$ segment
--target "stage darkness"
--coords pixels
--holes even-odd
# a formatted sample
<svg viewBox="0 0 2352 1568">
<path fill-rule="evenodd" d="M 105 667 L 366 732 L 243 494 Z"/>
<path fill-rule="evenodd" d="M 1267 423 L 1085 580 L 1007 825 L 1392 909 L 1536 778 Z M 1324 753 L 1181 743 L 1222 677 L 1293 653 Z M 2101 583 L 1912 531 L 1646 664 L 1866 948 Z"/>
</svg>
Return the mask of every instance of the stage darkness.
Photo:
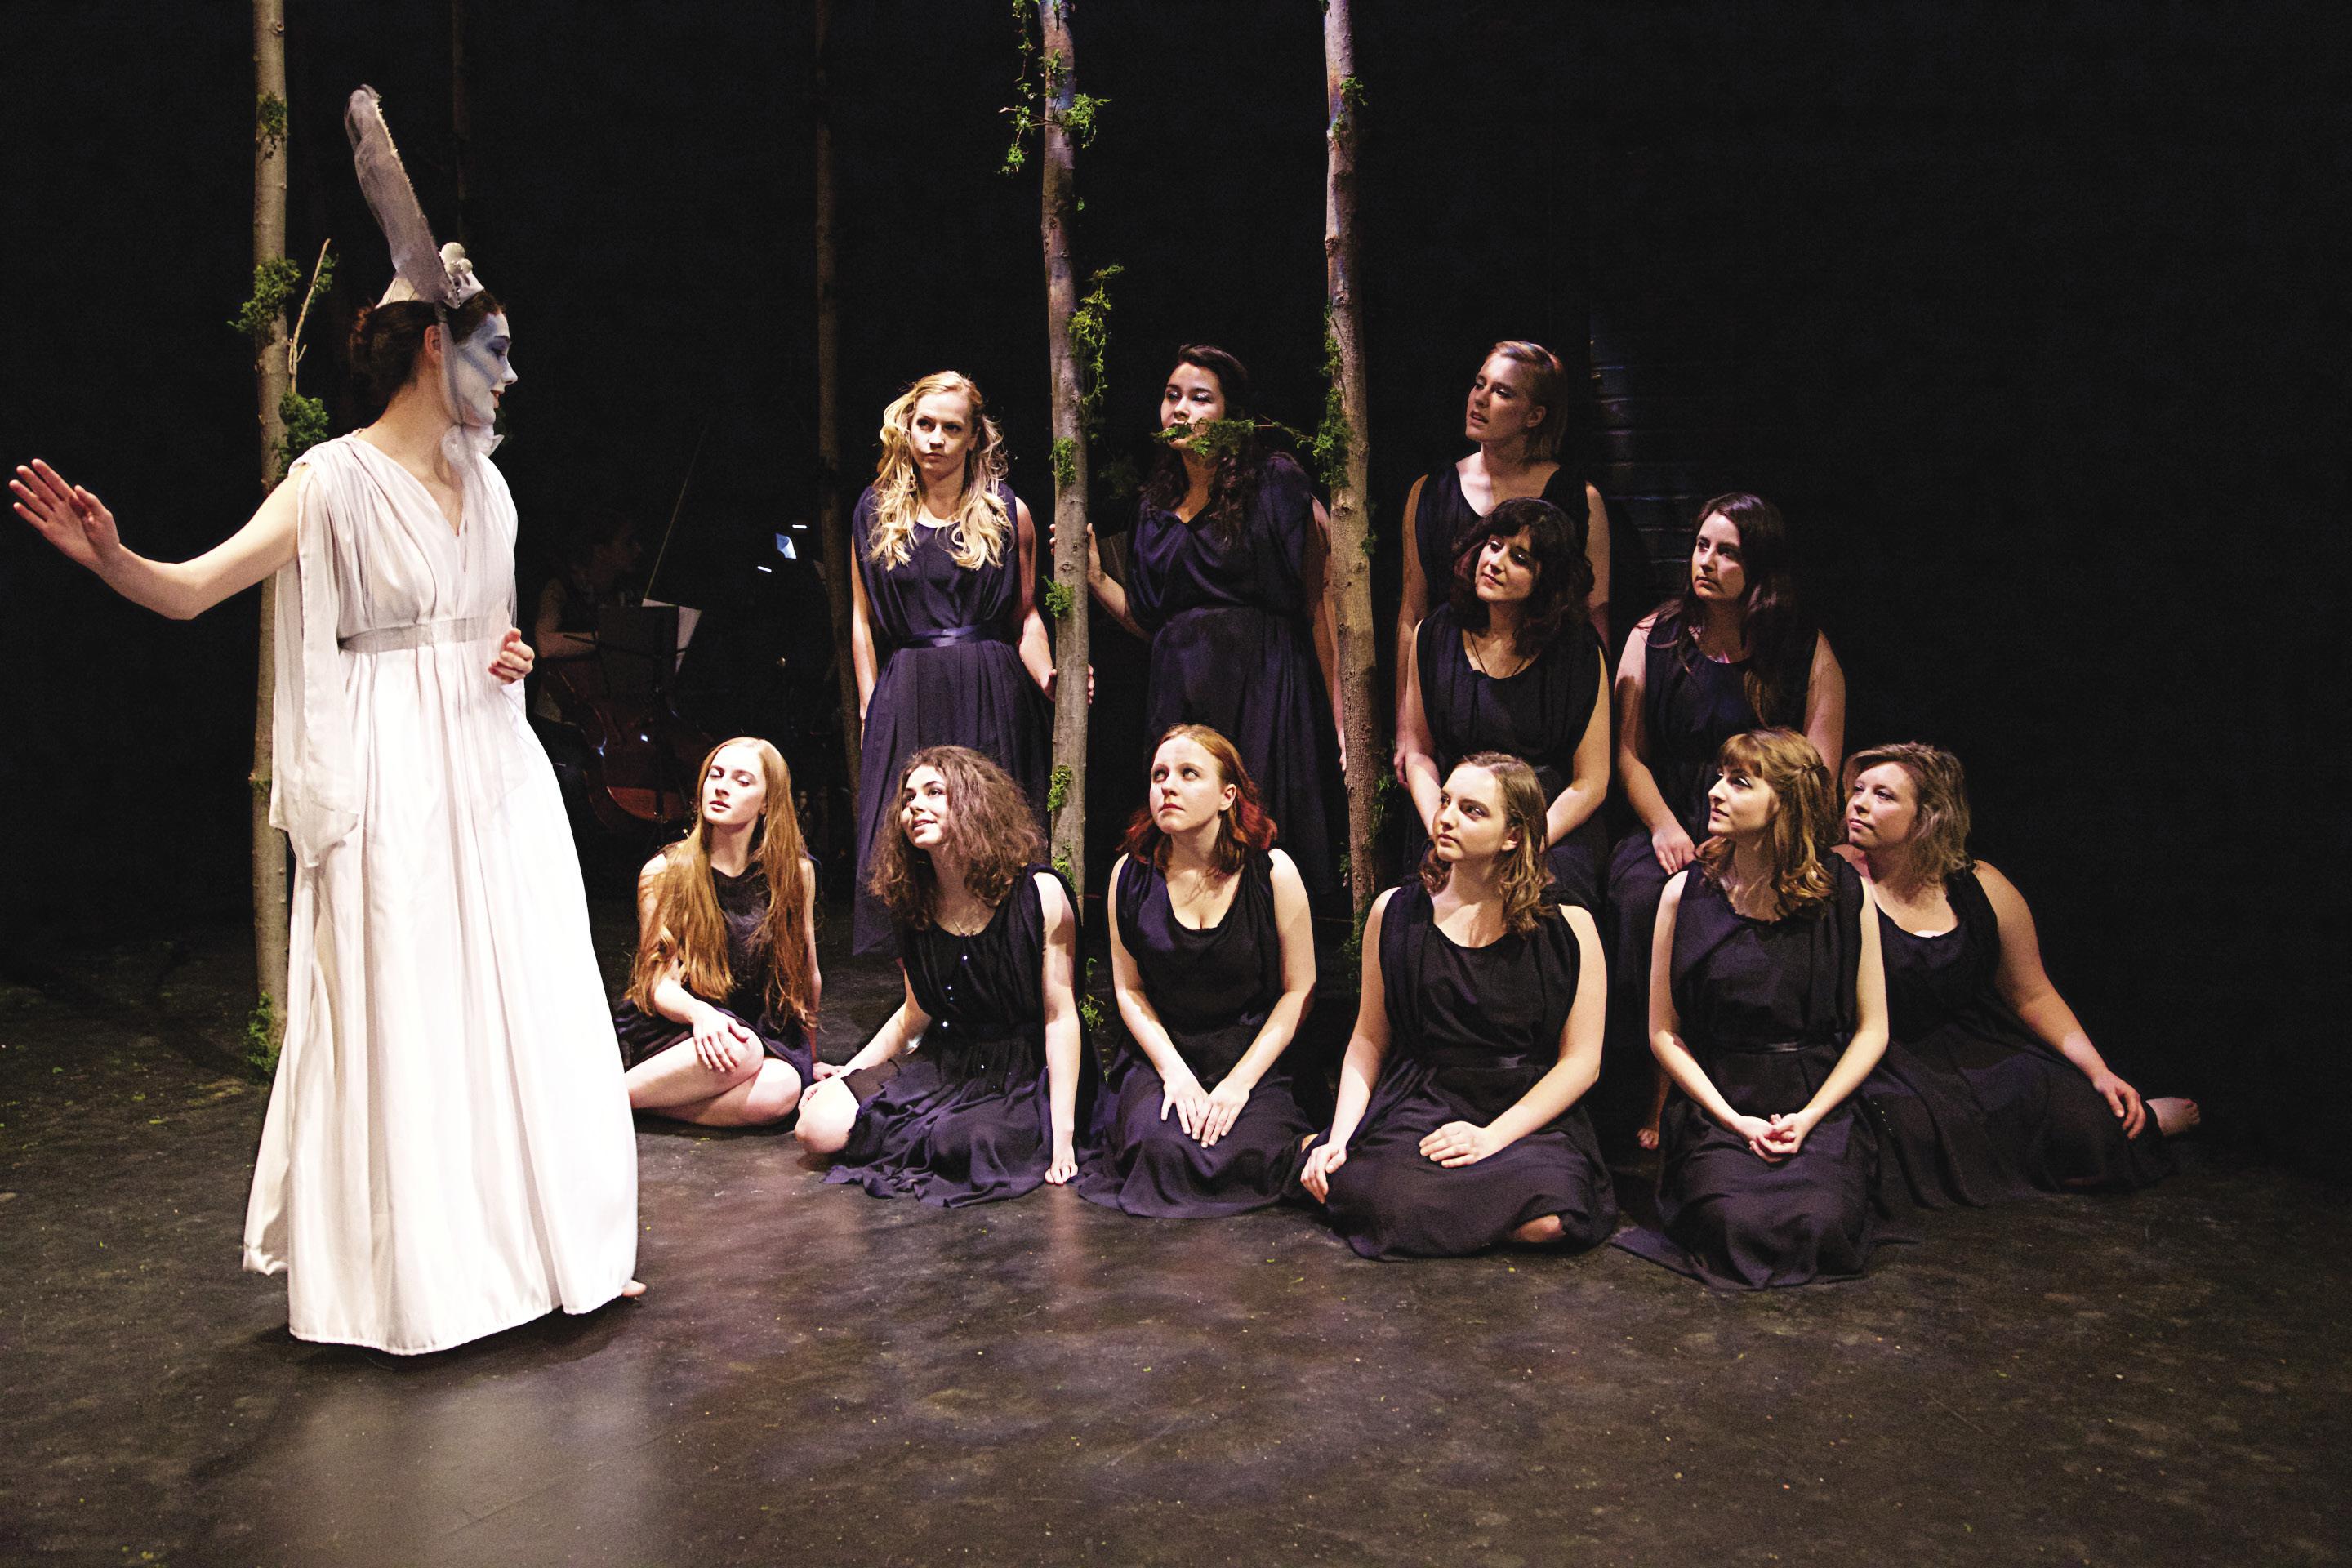
<svg viewBox="0 0 2352 1568">
<path fill-rule="evenodd" d="M 2319 977 L 2341 967 L 2343 658 L 2327 626 L 2345 502 L 2346 251 L 2332 231 L 2348 170 L 2345 27 L 2335 7 L 2083 5 L 2046 17 L 2009 6 L 1428 5 L 1392 0 L 1360 14 L 1368 110 L 1363 195 L 1381 591 L 1393 605 L 1400 501 L 1414 475 L 1455 455 L 1462 387 L 1492 338 L 1533 335 L 1573 358 L 1592 336 L 1647 405 L 1648 434 L 1584 442 L 1638 488 L 1727 469 L 1784 504 L 1853 692 L 1849 743 L 1918 736 L 1951 745 L 1969 765 L 1983 850 L 2033 899 L 2052 973 L 2112 1058 L 2142 1086 L 2250 1112 L 2277 1095 L 2290 1146 L 2344 1089 Z M 515 321 L 520 374 L 501 461 L 521 508 L 526 594 L 566 521 L 610 506 L 660 531 L 700 432 L 709 432 L 663 586 L 686 600 L 795 587 L 751 578 L 759 542 L 813 515 L 814 419 L 807 5 L 471 6 L 473 134 L 464 236 Z M 226 322 L 248 289 L 252 77 L 244 5 L 21 9 L 5 124 L 13 271 L 0 423 L 10 462 L 41 454 L 111 503 L 133 548 L 176 559 L 215 543 L 256 500 L 248 355 Z M 1082 166 L 1081 264 L 1117 264 L 1106 457 L 1135 451 L 1176 342 L 1222 341 L 1256 368 L 1265 413 L 1311 426 L 1319 407 L 1322 70 L 1315 5 L 1097 4 L 1078 14 L 1081 85 L 1112 100 Z M 121 605 L 13 523 L 0 541 L 0 809 L 9 825 L 0 936 L 20 969 L 64 947 L 237 918 L 245 902 L 254 595 L 183 626 Z M 835 59 L 845 445 L 854 495 L 882 404 L 914 374 L 951 364 L 990 389 L 1016 456 L 1014 483 L 1042 517 L 1051 501 L 1034 177 L 1000 179 L 1015 54 L 1003 5 L 840 4 Z M 352 85 L 373 81 L 444 237 L 460 233 L 449 154 L 446 5 L 292 5 L 289 248 L 305 263 L 331 235 L 342 267 L 302 376 L 352 426 L 338 347 L 352 304 L 382 288 L 389 264 L 352 180 L 339 106 Z M 1126 800 L 1140 658 L 1100 621 L 1101 815 Z M 779 687 L 773 734 L 832 691 L 811 669 Z"/>
</svg>

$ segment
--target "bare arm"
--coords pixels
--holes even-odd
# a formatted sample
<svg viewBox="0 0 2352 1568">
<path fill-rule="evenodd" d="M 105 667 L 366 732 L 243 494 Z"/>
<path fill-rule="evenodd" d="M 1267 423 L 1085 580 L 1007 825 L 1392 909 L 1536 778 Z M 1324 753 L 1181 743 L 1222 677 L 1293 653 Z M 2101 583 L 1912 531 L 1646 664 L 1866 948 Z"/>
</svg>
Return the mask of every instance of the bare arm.
<svg viewBox="0 0 2352 1568">
<path fill-rule="evenodd" d="M 821 1010 L 823 978 L 818 957 L 816 935 L 817 911 L 817 895 L 815 868 L 812 860 L 804 856 L 802 862 L 805 891 L 803 915 L 806 943 L 806 960 L 809 981 L 809 1008 L 813 1016 Z"/>
<path fill-rule="evenodd" d="M 89 569 L 124 598 L 173 619 L 188 620 L 265 578 L 294 560 L 298 545 L 299 494 L 308 474 L 300 470 L 276 488 L 238 531 L 209 551 L 185 563 L 157 563 L 122 546 L 113 516 L 93 492 L 70 483 L 37 458 L 29 466 L 20 466 L 10 486 L 16 512 L 69 559 Z"/>
<path fill-rule="evenodd" d="M 1132 635 L 1148 643 L 1151 637 L 1134 618 L 1125 585 L 1103 568 L 1097 542 L 1090 525 L 1087 534 L 1087 571 L 1089 592 L 1108 616 Z"/>
<path fill-rule="evenodd" d="M 1309 900 L 1294 862 L 1283 850 L 1272 850 L 1272 887 L 1281 956 L 1283 991 L 1250 1047 L 1223 1082 L 1238 1084 L 1244 1093 L 1255 1086 L 1288 1047 L 1311 1005 L 1318 981 Z"/>
<path fill-rule="evenodd" d="M 1860 920 L 1861 950 L 1857 978 L 1855 1030 L 1836 1065 L 1805 1108 L 1786 1120 L 1801 1126 L 1800 1139 L 1857 1089 L 1882 1058 L 1887 1040 L 1887 1008 L 1880 933 L 1874 896 L 1867 880 L 1863 881 Z M 1795 1143 L 1773 1142 L 1776 1152 L 1794 1152 Z"/>
<path fill-rule="evenodd" d="M 1606 504 L 1597 489 L 1588 483 L 1585 488 L 1588 531 L 1587 556 L 1592 571 L 1593 584 L 1587 601 L 1590 621 L 1604 649 L 1609 637 L 1609 611 L 1612 589 L 1612 545 Z"/>
<path fill-rule="evenodd" d="M 1610 733 L 1604 686 L 1598 680 L 1585 729 L 1574 753 L 1569 783 L 1549 805 L 1547 816 L 1547 845 L 1555 845 L 1591 818 L 1605 796 L 1609 781 Z"/>
<path fill-rule="evenodd" d="M 1644 721 L 1647 639 L 1655 617 L 1647 617 L 1630 633 L 1621 655 L 1615 679 L 1617 721 L 1616 769 L 1630 805 L 1654 839 L 1679 837 L 1686 847 L 1689 840 L 1663 795 L 1645 761 L 1648 745 Z M 1667 869 L 1681 870 L 1679 864 Z"/>
<path fill-rule="evenodd" d="M 1843 743 L 1845 714 L 1845 685 L 1842 668 L 1824 635 L 1818 635 L 1809 675 L 1804 728 L 1805 735 L 1835 776 L 1843 762 Z"/>
<path fill-rule="evenodd" d="M 1076 1106 L 1083 1046 L 1073 987 L 1076 938 L 1076 917 L 1058 878 L 1041 872 L 1036 878 L 1045 926 L 1042 973 L 1046 1061 L 1052 1123 L 1052 1146 L 1046 1181 L 1058 1186 L 1076 1175 Z"/>
<path fill-rule="evenodd" d="M 1014 504 L 1020 590 L 1018 652 L 1024 665 L 1041 689 L 1051 692 L 1055 668 L 1054 652 L 1035 598 L 1034 531 L 1029 508 L 1016 498 Z"/>
<path fill-rule="evenodd" d="M 1417 479 L 1410 489 L 1404 504 L 1402 531 L 1402 595 L 1396 626 L 1395 648 L 1401 664 L 1412 648 L 1416 627 L 1427 616 L 1427 586 L 1419 563 L 1417 545 L 1417 509 L 1423 480 Z M 1400 781 L 1404 783 L 1405 761 L 1402 740 L 1404 719 L 1403 675 L 1401 671 L 1398 683 L 1396 729 L 1399 739 L 1391 763 Z"/>
<path fill-rule="evenodd" d="M 2027 903 L 2010 879 L 1989 864 L 1979 862 L 1974 872 L 1992 905 L 1999 928 L 2000 952 L 1995 984 L 2000 994 L 2035 1035 L 2072 1062 L 2102 1092 L 2123 1122 L 2126 1137 L 2137 1136 L 2145 1119 L 2144 1102 L 2137 1090 L 2113 1072 L 2070 1007 L 2049 979 L 2039 951 L 2038 931 Z"/>
<path fill-rule="evenodd" d="M 873 632 L 870 605 L 864 577 L 863 561 L 853 559 L 848 565 L 852 604 L 851 650 L 857 691 L 859 721 L 863 724 L 878 674 L 878 661 Z"/>
<path fill-rule="evenodd" d="M 1328 1174 L 1345 1163 L 1347 1146 L 1365 1114 L 1391 1042 L 1379 959 L 1381 931 L 1394 889 L 1382 892 L 1369 915 L 1363 939 L 1359 1015 L 1342 1065 L 1332 1124 L 1328 1138 L 1311 1152 L 1300 1177 L 1307 1191 L 1319 1201 L 1328 1202 Z"/>
<path fill-rule="evenodd" d="M 1448 1167 L 1475 1163 L 1553 1122 L 1591 1089 L 1599 1075 L 1606 1004 L 1605 962 L 1596 927 L 1589 913 L 1577 907 L 1563 910 L 1578 947 L 1580 961 L 1577 991 L 1559 1043 L 1559 1058 L 1514 1104 L 1483 1129 L 1465 1123 L 1448 1123 L 1422 1141 L 1421 1152 Z"/>
<path fill-rule="evenodd" d="M 1443 786 L 1418 676 L 1418 641 L 1425 621 L 1412 627 L 1405 640 L 1399 643 L 1400 690 L 1397 766 L 1425 833 L 1431 828 Z"/>
<path fill-rule="evenodd" d="M 917 1002 L 909 981 L 905 980 L 902 965 L 903 999 L 901 1005 L 869 1041 L 840 1069 L 843 1074 L 879 1065 L 899 1056 L 931 1026 L 932 1021 Z"/>
<path fill-rule="evenodd" d="M 1201 1093 L 1197 1079 L 1171 1039 L 1144 988 L 1139 969 L 1127 945 L 1118 915 L 1119 878 L 1129 873 L 1130 858 L 1123 855 L 1113 868 L 1105 908 L 1109 931 L 1115 1000 L 1131 1037 L 1160 1075 L 1171 1103 L 1178 1103 L 1178 1091 L 1188 1087 L 1195 1097 Z M 1191 1111 L 1179 1104 L 1187 1120 L 1186 1131 L 1193 1131 L 1189 1122 Z"/>
<path fill-rule="evenodd" d="M 1332 588 L 1328 572 L 1329 521 L 1324 505 L 1318 500 L 1312 502 L 1313 529 L 1308 537 L 1302 562 L 1302 585 L 1311 608 L 1311 636 L 1327 689 L 1328 700 L 1337 730 L 1342 769 L 1346 766 L 1344 696 L 1337 655 Z"/>
</svg>

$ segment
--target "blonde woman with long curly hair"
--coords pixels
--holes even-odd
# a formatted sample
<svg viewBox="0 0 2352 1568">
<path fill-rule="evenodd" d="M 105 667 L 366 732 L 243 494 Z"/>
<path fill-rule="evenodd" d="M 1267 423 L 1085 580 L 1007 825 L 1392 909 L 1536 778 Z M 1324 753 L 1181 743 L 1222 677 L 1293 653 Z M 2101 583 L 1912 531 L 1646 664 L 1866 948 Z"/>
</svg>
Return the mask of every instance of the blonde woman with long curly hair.
<svg viewBox="0 0 2352 1568">
<path fill-rule="evenodd" d="M 740 1126 L 772 1123 L 792 1115 L 814 1072 L 811 1045 L 822 984 L 814 942 L 814 878 L 797 818 L 789 766 L 772 743 L 740 736 L 716 746 L 702 763 L 697 826 L 644 866 L 638 879 L 640 940 L 628 990 L 614 1015 L 632 1108 L 704 1125 Z"/>
<path fill-rule="evenodd" d="M 1886 1006 L 1878 927 L 1868 889 L 1836 853 L 1835 795 L 1828 769 L 1804 735 L 1770 728 L 1733 736 L 1719 746 L 1705 841 L 1692 866 L 1667 883 L 1654 923 L 1650 1011 L 1654 1055 L 1680 1090 L 1663 1118 L 1658 1205 L 1662 1229 L 1628 1231 L 1620 1246 L 1720 1289 L 1756 1289 L 1860 1275 L 1875 1241 L 1871 1211 L 1877 1142 L 1853 1098 L 1885 1048 Z"/>
<path fill-rule="evenodd" d="M 864 729 L 858 811 L 858 890 L 853 926 L 853 951 L 866 954 L 887 948 L 891 917 L 868 885 L 877 846 L 895 828 L 895 794 L 907 757 L 926 746 L 965 745 L 1001 762 L 1035 806 L 1044 803 L 1050 721 L 1041 692 L 1051 693 L 1054 658 L 1034 600 L 1034 532 L 1030 513 L 1005 481 L 1007 462 L 1003 437 L 977 385 L 961 374 L 941 371 L 915 382 L 884 411 L 876 480 L 861 495 L 853 516 L 852 648 Z"/>
<path fill-rule="evenodd" d="M 1580 1100 L 1599 1074 L 1607 978 L 1597 929 L 1588 910 L 1547 900 L 1546 796 L 1532 767 L 1505 753 L 1476 752 L 1458 763 L 1444 783 L 1420 879 L 1380 896 L 1365 931 L 1360 1013 L 1344 1060 L 1332 1128 L 1307 1155 L 1300 1180 L 1360 1255 L 1376 1258 L 1459 1256 L 1507 1242 L 1580 1250 L 1607 1238 L 1618 1217 L 1609 1177 Z"/>
</svg>

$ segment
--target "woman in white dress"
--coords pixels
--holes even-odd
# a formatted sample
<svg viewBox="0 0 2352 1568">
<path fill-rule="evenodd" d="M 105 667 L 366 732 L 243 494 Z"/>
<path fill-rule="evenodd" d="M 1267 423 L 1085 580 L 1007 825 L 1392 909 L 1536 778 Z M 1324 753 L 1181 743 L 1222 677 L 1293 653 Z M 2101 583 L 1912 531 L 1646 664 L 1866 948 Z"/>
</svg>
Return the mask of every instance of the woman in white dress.
<svg viewBox="0 0 2352 1568">
<path fill-rule="evenodd" d="M 131 601 L 185 619 L 276 574 L 277 637 L 272 817 L 296 849 L 286 1036 L 262 1136 L 245 1234 L 245 1268 L 287 1277 L 294 1336 L 415 1354 L 457 1345 L 556 1310 L 581 1313 L 636 1291 L 634 1128 L 558 785 L 520 700 L 532 653 L 512 624 L 514 503 L 488 454 L 498 398 L 514 382 L 508 321 L 453 245 L 423 274 L 394 236 L 404 276 L 353 325 L 353 367 L 390 400 L 374 424 L 308 451 L 247 523 L 223 544 L 186 563 L 153 562 L 125 549 L 105 505 L 40 461 L 16 468 L 15 510 L 54 544 Z M 353 137 L 361 142 L 362 94 L 353 95 Z"/>
</svg>

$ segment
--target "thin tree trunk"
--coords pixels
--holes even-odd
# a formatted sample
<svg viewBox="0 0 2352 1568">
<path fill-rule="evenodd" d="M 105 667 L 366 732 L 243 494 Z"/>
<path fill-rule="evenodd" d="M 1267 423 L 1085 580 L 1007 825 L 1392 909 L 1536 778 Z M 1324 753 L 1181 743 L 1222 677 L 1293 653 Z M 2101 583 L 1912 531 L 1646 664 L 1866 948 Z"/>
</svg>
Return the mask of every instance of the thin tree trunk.
<svg viewBox="0 0 2352 1568">
<path fill-rule="evenodd" d="M 818 482 L 818 522 L 822 560 L 831 620 L 849 800 L 856 801 L 860 786 L 862 733 L 851 638 L 852 591 L 848 574 L 854 570 L 842 498 L 840 470 L 838 324 L 835 228 L 835 199 L 828 50 L 831 0 L 816 0 L 814 28 L 814 151 Z"/>
<path fill-rule="evenodd" d="M 1041 225 L 1046 284 L 1051 414 L 1055 485 L 1054 577 L 1064 592 L 1066 609 L 1056 624 L 1053 784 L 1061 800 L 1051 823 L 1051 850 L 1081 896 L 1086 884 L 1085 855 L 1089 605 L 1086 577 L 1088 469 L 1080 372 L 1071 339 L 1071 320 L 1078 303 L 1069 239 L 1075 204 L 1075 144 L 1066 120 L 1076 100 L 1076 72 L 1068 0 L 1038 0 L 1048 99 L 1042 133 L 1043 164 Z"/>
<path fill-rule="evenodd" d="M 269 1027 L 268 1047 L 273 1053 L 283 1028 L 289 965 L 289 916 L 285 843 L 268 819 L 273 762 L 275 595 L 267 583 L 259 594 L 258 656 L 250 797 L 251 861 L 257 1005 Z M 253 0 L 257 110 L 254 153 L 253 258 L 257 268 L 282 258 L 286 251 L 286 91 L 283 0 Z M 279 448 L 284 434 L 280 407 L 289 382 L 283 310 L 256 342 L 260 485 L 265 495 L 279 479 Z"/>
<path fill-rule="evenodd" d="M 1349 0 L 1326 0 L 1324 16 L 1327 83 L 1328 166 L 1325 246 L 1330 329 L 1337 347 L 1337 374 L 1348 438 L 1344 475 L 1333 486 L 1330 507 L 1329 590 L 1332 594 L 1348 756 L 1347 781 L 1351 900 L 1360 926 L 1374 894 L 1373 836 L 1382 758 L 1374 687 L 1376 651 L 1369 549 L 1369 425 L 1360 306 L 1357 294 L 1356 157 L 1362 90 L 1355 74 Z"/>
<path fill-rule="evenodd" d="M 470 101 L 467 46 L 467 0 L 450 0 L 451 49 L 452 171 L 456 201 L 457 240 L 469 247 L 474 243 L 470 228 L 468 163 L 470 153 Z"/>
</svg>

